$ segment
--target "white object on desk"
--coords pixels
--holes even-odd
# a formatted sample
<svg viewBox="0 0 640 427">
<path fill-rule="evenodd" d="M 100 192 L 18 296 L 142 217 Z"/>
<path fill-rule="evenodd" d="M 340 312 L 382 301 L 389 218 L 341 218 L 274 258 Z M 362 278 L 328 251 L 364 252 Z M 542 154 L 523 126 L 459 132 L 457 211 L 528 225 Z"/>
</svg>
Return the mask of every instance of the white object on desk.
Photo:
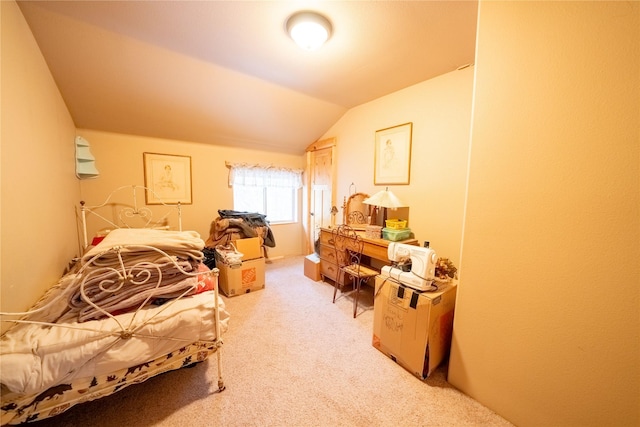
<svg viewBox="0 0 640 427">
<path fill-rule="evenodd" d="M 381 274 L 384 277 L 391 277 L 403 284 L 417 290 L 422 291 L 430 290 L 435 279 L 435 270 L 437 259 L 437 255 L 433 249 L 394 242 L 390 242 L 388 248 L 388 254 L 389 260 L 393 263 L 397 263 L 405 259 L 411 259 L 411 268 L 409 272 L 390 265 L 382 267 Z"/>
</svg>

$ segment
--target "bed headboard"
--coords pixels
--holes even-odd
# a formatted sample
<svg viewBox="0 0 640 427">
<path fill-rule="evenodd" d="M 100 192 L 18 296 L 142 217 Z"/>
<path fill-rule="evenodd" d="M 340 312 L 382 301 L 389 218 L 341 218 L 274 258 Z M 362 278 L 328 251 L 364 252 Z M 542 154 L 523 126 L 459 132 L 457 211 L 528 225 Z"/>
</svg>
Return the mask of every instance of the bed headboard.
<svg viewBox="0 0 640 427">
<path fill-rule="evenodd" d="M 85 201 L 80 201 L 80 215 L 84 252 L 89 245 L 88 218 L 96 217 L 101 225 L 97 229 L 112 228 L 141 228 L 170 229 L 169 220 L 175 217 L 177 222 L 177 230 L 182 232 L 181 203 L 164 203 L 160 201 L 156 203 L 153 209 L 145 204 L 145 191 L 153 194 L 155 200 L 162 200 L 151 188 L 138 185 L 127 185 L 113 190 L 101 204 L 89 206 Z"/>
</svg>

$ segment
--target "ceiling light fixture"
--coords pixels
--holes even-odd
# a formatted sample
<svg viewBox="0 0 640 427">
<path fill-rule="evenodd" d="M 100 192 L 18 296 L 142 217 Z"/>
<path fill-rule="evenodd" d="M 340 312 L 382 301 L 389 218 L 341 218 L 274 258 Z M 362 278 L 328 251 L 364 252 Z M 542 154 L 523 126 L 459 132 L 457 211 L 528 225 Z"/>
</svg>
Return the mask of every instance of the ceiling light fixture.
<svg viewBox="0 0 640 427">
<path fill-rule="evenodd" d="M 303 11 L 294 14 L 287 19 L 286 26 L 287 32 L 294 41 L 302 48 L 306 50 L 311 51 L 318 49 L 327 41 L 331 34 L 331 24 L 327 18 L 317 13 L 309 11 Z"/>
</svg>

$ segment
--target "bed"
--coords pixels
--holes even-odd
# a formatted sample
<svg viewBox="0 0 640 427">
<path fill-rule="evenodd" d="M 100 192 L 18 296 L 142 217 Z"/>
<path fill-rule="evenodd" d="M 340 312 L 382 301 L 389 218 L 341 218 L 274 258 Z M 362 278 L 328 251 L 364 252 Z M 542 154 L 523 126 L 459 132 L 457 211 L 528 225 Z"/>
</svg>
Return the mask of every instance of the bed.
<svg viewBox="0 0 640 427">
<path fill-rule="evenodd" d="M 218 270 L 209 268 L 202 262 L 204 242 L 196 231 L 181 231 L 181 219 L 176 230 L 171 230 L 166 218 L 155 222 L 148 207 L 139 208 L 137 197 L 149 189 L 139 186 L 121 187 L 114 191 L 133 190 L 134 202 L 121 204 L 109 202 L 90 207 L 81 202 L 80 215 L 84 242 L 82 255 L 73 261 L 70 270 L 25 313 L 0 313 L 0 320 L 14 323 L 0 338 L 0 376 L 1 396 L 0 421 L 2 425 L 36 421 L 57 415 L 80 403 L 104 397 L 159 374 L 199 363 L 214 354 L 217 362 L 218 392 L 224 390 L 221 357 L 222 337 L 228 326 L 229 315 L 218 293 Z M 97 232 L 88 232 L 88 216 L 103 218 L 96 210 L 105 207 L 112 212 L 115 205 L 119 205 L 117 219 L 108 221 L 108 229 Z M 142 219 L 144 226 L 130 227 L 130 219 Z M 179 218 L 181 214 L 179 205 L 162 205 L 176 210 Z M 87 235 L 95 235 L 90 244 Z"/>
</svg>

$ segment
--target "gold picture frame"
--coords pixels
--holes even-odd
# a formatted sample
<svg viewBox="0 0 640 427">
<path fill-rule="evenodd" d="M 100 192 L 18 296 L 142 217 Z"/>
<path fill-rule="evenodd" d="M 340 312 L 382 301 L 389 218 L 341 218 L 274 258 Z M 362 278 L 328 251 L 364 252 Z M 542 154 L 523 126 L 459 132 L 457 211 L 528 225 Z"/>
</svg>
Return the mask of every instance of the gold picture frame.
<svg viewBox="0 0 640 427">
<path fill-rule="evenodd" d="M 374 169 L 374 185 L 408 185 L 410 181 L 411 149 L 412 137 L 412 122 L 399 125 L 383 129 L 376 131 L 375 136 Z"/>
<path fill-rule="evenodd" d="M 162 154 L 145 152 L 143 156 L 145 186 L 147 189 L 145 196 L 146 204 L 171 204 L 175 203 L 188 204 L 192 204 L 191 169 L 191 157 L 189 156 Z"/>
</svg>

